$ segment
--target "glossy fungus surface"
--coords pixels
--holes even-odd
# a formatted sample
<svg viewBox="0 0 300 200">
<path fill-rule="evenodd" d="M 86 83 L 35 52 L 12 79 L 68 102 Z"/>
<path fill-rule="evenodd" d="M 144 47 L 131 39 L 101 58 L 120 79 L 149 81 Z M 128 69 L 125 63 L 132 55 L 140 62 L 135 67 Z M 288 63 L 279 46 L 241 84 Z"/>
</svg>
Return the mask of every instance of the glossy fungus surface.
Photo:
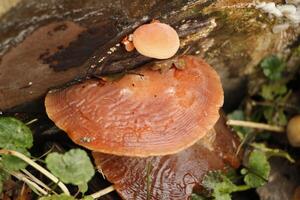
<svg viewBox="0 0 300 200">
<path fill-rule="evenodd" d="M 225 124 L 225 121 L 222 117 L 215 126 L 209 133 L 195 144 L 187 149 L 176 154 L 164 156 L 141 158 L 120 156 L 116 156 L 95 152 L 93 154 L 97 167 L 114 186 L 123 199 L 134 199 L 138 200 L 147 199 L 147 194 L 152 199 L 158 200 L 165 199 L 180 200 L 189 199 L 192 191 L 196 192 L 201 189 L 201 182 L 204 174 L 210 170 L 223 170 L 228 166 L 236 168 L 239 166 L 239 159 L 236 155 L 237 148 L 239 144 L 235 136 Z"/>
<path fill-rule="evenodd" d="M 133 43 L 138 52 L 143 55 L 149 57 L 160 59 L 166 59 L 171 57 L 175 55 L 179 48 L 180 43 L 178 34 L 172 27 L 166 24 L 158 22 L 154 22 L 152 23 L 143 25 L 139 27 L 134 31 L 133 36 Z"/>
<path fill-rule="evenodd" d="M 63 90 L 49 93 L 46 97 L 45 104 L 47 113 L 57 126 L 64 130 L 74 142 L 92 150 L 111 154 L 143 157 L 176 153 L 192 145 L 206 134 L 214 125 L 219 117 L 219 109 L 223 103 L 223 91 L 219 77 L 213 68 L 197 57 L 189 56 L 179 57 L 184 64 L 184 70 L 171 68 L 162 72 L 147 67 L 137 70 L 135 74 L 128 74 L 118 81 L 102 83 L 98 80 L 91 80 L 75 85 Z"/>
</svg>

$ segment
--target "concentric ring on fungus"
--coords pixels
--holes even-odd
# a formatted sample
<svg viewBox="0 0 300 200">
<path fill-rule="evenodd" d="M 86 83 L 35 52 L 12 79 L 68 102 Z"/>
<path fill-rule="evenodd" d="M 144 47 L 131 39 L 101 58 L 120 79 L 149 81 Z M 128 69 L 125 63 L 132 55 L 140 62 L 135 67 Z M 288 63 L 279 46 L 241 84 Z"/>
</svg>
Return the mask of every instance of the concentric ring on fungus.
<svg viewBox="0 0 300 200">
<path fill-rule="evenodd" d="M 148 67 L 137 70 L 137 74 L 128 74 L 118 81 L 101 83 L 97 80 L 91 80 L 70 87 L 60 91 L 48 93 L 45 100 L 46 110 L 49 118 L 53 120 L 58 127 L 65 131 L 74 142 L 87 148 L 96 151 L 110 154 L 142 157 L 173 154 L 189 147 L 201 138 L 212 128 L 219 118 L 219 109 L 223 103 L 223 92 L 219 76 L 216 71 L 201 59 L 193 56 L 183 56 L 179 58 L 184 62 L 184 70 L 174 68 L 161 72 Z"/>
</svg>

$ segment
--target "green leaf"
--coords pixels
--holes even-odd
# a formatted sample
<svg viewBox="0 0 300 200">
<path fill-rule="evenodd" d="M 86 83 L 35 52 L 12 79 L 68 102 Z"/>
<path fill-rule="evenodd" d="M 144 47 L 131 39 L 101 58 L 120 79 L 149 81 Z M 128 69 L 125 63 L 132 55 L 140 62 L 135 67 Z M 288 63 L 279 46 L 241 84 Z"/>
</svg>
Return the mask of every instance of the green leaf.
<svg viewBox="0 0 300 200">
<path fill-rule="evenodd" d="M 282 157 L 286 159 L 292 163 L 295 163 L 295 160 L 291 157 L 289 153 L 280 149 L 278 149 L 268 148 L 265 144 L 261 143 L 252 143 L 251 146 L 258 150 L 263 152 L 265 153 L 267 157 L 277 156 L 278 157 Z"/>
<path fill-rule="evenodd" d="M 262 85 L 261 95 L 264 99 L 269 100 L 275 100 L 276 97 L 286 94 L 288 90 L 287 89 L 286 85 L 283 85 L 279 83 L 272 83 L 274 84 Z"/>
<path fill-rule="evenodd" d="M 54 153 L 50 153 L 45 159 L 48 169 L 63 182 L 68 184 L 70 183 L 76 185 L 81 185 L 81 186 L 85 184 L 93 177 L 94 173 L 95 173 L 94 168 L 86 152 L 80 149 L 72 149 L 64 154 Z"/>
<path fill-rule="evenodd" d="M 202 182 L 202 186 L 207 190 L 211 192 L 211 197 L 212 197 L 217 200 L 230 200 L 231 198 L 231 193 L 250 189 L 250 187 L 246 185 L 236 185 L 227 177 L 219 171 L 209 171 L 204 177 Z"/>
<path fill-rule="evenodd" d="M 239 120 L 244 120 L 245 119 L 244 114 L 245 113 L 241 110 L 236 110 L 232 112 L 233 113 L 228 114 L 228 118 L 230 119 Z"/>
<path fill-rule="evenodd" d="M 224 182 L 219 184 L 215 187 L 214 191 L 213 196 L 216 200 L 231 200 L 231 195 L 230 195 L 233 191 L 227 183 Z"/>
<path fill-rule="evenodd" d="M 9 174 L 1 169 L 1 165 L 0 168 L 0 195 L 2 193 L 3 189 L 3 182 L 7 180 L 8 180 L 9 176 Z"/>
<path fill-rule="evenodd" d="M 192 192 L 191 199 L 192 200 L 205 200 L 208 199 L 200 195 L 193 193 Z"/>
<path fill-rule="evenodd" d="M 3 189 L 3 179 L 2 181 L 0 177 L 0 195 L 2 193 Z"/>
<path fill-rule="evenodd" d="M 33 139 L 31 130 L 22 122 L 14 118 L 10 117 L 0 117 L 0 148 L 7 148 L 7 146 L 13 146 L 23 148 L 31 148 L 33 144 Z"/>
<path fill-rule="evenodd" d="M 16 171 L 21 169 L 25 169 L 27 165 L 27 163 L 20 159 L 12 155 L 0 155 L 2 156 L 2 160 L 0 161 L 2 164 L 3 168 L 7 170 L 8 171 Z M 30 154 L 27 150 L 23 148 L 17 147 L 11 145 L 7 145 L 6 149 L 11 150 L 13 150 L 21 153 L 27 156 L 30 156 Z"/>
<path fill-rule="evenodd" d="M 284 110 L 279 108 L 277 109 L 273 107 L 265 107 L 263 110 L 263 112 L 264 116 L 268 123 L 269 124 L 273 124 L 281 126 L 285 126 L 287 123 L 287 118 L 284 112 Z"/>
<path fill-rule="evenodd" d="M 210 172 L 203 178 L 202 185 L 207 189 L 212 191 L 212 197 L 213 197 L 218 200 L 229 200 L 231 199 L 230 194 L 234 191 L 236 186 L 225 176 L 219 172 L 217 171 L 213 171 L 211 172 Z"/>
<path fill-rule="evenodd" d="M 67 195 L 63 194 L 59 194 L 61 195 L 53 195 L 39 198 L 39 200 L 74 200 L 76 199 L 72 196 Z"/>
<path fill-rule="evenodd" d="M 85 196 L 85 198 L 84 196 L 82 200 L 93 200 L 95 199 L 91 196 Z"/>
<path fill-rule="evenodd" d="M 280 59 L 276 56 L 272 55 L 264 59 L 261 63 L 261 67 L 265 76 L 271 80 L 278 80 L 281 78 L 283 70 L 285 66 L 285 63 Z"/>
<path fill-rule="evenodd" d="M 272 124 L 274 115 L 276 111 L 273 107 L 267 107 L 263 109 L 263 113 L 265 118 L 268 122 L 268 123 Z"/>
<path fill-rule="evenodd" d="M 244 178 L 245 183 L 249 186 L 255 188 L 259 187 L 265 184 L 269 176 L 270 170 L 271 168 L 266 156 L 263 152 L 255 150 L 251 152 L 249 157 L 247 169 L 243 169 L 242 168 L 241 173 L 245 175 Z"/>
<path fill-rule="evenodd" d="M 245 127 L 235 126 L 233 127 L 232 127 L 237 133 L 241 140 L 245 139 L 246 135 L 251 132 L 251 129 Z M 241 110 L 236 110 L 226 116 L 230 119 L 237 120 L 245 120 L 245 115 L 243 111 Z"/>
<path fill-rule="evenodd" d="M 87 183 L 83 183 L 79 185 L 78 186 L 79 190 L 81 193 L 85 193 L 88 189 L 88 187 Z"/>
<path fill-rule="evenodd" d="M 284 109 L 278 109 L 276 115 L 276 119 L 275 117 L 276 122 L 274 122 L 278 125 L 283 126 L 287 125 L 287 118 L 283 110 Z"/>
</svg>

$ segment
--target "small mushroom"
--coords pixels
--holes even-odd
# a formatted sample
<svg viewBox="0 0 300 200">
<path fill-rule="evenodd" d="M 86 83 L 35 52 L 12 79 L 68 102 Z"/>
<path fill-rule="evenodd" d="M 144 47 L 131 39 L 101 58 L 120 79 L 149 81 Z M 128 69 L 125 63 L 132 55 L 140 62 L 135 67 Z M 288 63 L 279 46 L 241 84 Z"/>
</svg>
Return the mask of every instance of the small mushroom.
<svg viewBox="0 0 300 200">
<path fill-rule="evenodd" d="M 139 27 L 134 31 L 133 36 L 133 42 L 134 46 L 140 54 L 148 57 L 160 59 L 166 59 L 171 57 L 175 55 L 179 48 L 180 43 L 178 34 L 172 27 L 167 24 L 161 23 L 157 21 L 151 22 L 153 23 L 143 25 Z"/>
<path fill-rule="evenodd" d="M 162 72 L 158 70 L 152 70 L 151 67 L 143 68 L 116 81 L 103 83 L 98 80 L 91 80 L 70 87 L 61 91 L 47 93 L 45 101 L 46 111 L 50 119 L 52 119 L 58 127 L 65 131 L 74 142 L 92 150 L 110 154 L 142 157 L 173 154 L 189 147 L 205 135 L 214 125 L 219 117 L 219 109 L 223 103 L 223 91 L 219 76 L 216 71 L 201 59 L 193 56 L 184 56 L 180 58 L 185 64 L 184 69 L 180 70 L 174 67 Z"/>
<path fill-rule="evenodd" d="M 287 127 L 287 134 L 289 142 L 293 147 L 300 147 L 300 115 L 297 115 L 289 120 Z"/>
<path fill-rule="evenodd" d="M 116 156 L 95 152 L 92 153 L 97 167 L 111 183 L 113 183 L 116 190 L 123 199 L 146 199 L 147 195 L 151 199 L 161 199 L 184 200 L 190 199 L 191 194 L 200 190 L 203 176 L 210 170 L 224 170 L 229 167 L 238 168 L 240 163 L 240 156 L 237 156 L 236 153 L 239 143 L 231 129 L 226 126 L 224 117 L 220 117 L 217 123 L 209 133 L 195 144 L 187 149 L 176 154 L 171 155 L 143 158 L 120 156 Z"/>
</svg>

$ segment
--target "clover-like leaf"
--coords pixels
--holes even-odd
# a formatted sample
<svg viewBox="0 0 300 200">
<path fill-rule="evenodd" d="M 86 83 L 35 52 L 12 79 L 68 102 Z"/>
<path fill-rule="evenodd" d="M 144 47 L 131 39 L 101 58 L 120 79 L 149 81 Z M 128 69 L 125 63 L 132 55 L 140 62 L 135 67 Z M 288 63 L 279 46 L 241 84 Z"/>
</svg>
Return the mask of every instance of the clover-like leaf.
<svg viewBox="0 0 300 200">
<path fill-rule="evenodd" d="M 32 147 L 33 143 L 33 139 L 31 130 L 22 122 L 20 120 L 10 117 L 0 117 L 0 148 L 7 148 L 7 146 L 13 146 L 23 148 L 28 148 Z"/>
<path fill-rule="evenodd" d="M 255 150 L 253 151 L 252 151 L 249 157 L 249 159 L 247 169 L 243 169 L 242 168 L 241 173 L 245 175 L 244 178 L 245 183 L 249 186 L 253 188 L 255 188 L 259 187 L 263 185 L 267 182 L 270 172 L 271 167 L 267 159 L 267 157 L 264 153 L 260 151 Z"/>
<path fill-rule="evenodd" d="M 276 56 L 274 55 L 272 55 L 264 59 L 261 63 L 261 67 L 263 70 L 264 75 L 270 79 L 271 80 L 277 80 L 281 78 L 282 73 L 285 66 L 284 62 Z"/>
<path fill-rule="evenodd" d="M 276 97 L 279 96 L 286 94 L 288 90 L 287 89 L 286 85 L 283 85 L 279 83 L 275 83 L 273 84 L 263 85 L 262 88 L 261 95 L 264 99 L 269 100 L 275 100 Z"/>
<path fill-rule="evenodd" d="M 212 191 L 212 197 L 219 200 L 230 200 L 231 198 L 231 193 L 237 190 L 237 186 L 230 181 L 227 177 L 218 171 L 212 171 L 210 172 L 204 176 L 202 183 L 203 186 L 207 189 Z"/>
<path fill-rule="evenodd" d="M 54 153 L 50 153 L 45 159 L 48 169 L 63 182 L 68 184 L 72 184 L 80 186 L 80 189 L 86 190 L 85 184 L 92 178 L 95 172 L 92 164 L 86 152 L 80 149 L 72 149 L 64 154 Z M 82 191 L 80 192 L 86 192 Z"/>
<path fill-rule="evenodd" d="M 95 199 L 91 196 L 84 196 L 82 200 L 93 200 Z"/>
</svg>

